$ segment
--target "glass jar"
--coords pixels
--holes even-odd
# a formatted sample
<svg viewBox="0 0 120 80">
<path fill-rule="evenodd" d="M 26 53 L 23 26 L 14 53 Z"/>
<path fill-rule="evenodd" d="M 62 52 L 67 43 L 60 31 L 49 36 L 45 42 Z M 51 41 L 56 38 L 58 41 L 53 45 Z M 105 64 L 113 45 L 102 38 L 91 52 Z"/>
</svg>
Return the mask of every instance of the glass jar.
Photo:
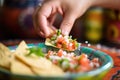
<svg viewBox="0 0 120 80">
<path fill-rule="evenodd" d="M 105 11 L 106 21 L 106 26 L 104 27 L 106 27 L 104 32 L 105 34 L 105 41 L 107 45 L 115 47 L 120 48 L 120 11 L 116 10 L 113 10 L 109 9 Z"/>
<path fill-rule="evenodd" d="M 103 28 L 103 9 L 98 7 L 94 7 L 90 9 L 89 9 L 85 15 L 84 22 L 84 35 L 85 41 L 87 41 L 91 43 L 92 44 L 96 44 L 100 42 L 102 38 Z"/>
</svg>

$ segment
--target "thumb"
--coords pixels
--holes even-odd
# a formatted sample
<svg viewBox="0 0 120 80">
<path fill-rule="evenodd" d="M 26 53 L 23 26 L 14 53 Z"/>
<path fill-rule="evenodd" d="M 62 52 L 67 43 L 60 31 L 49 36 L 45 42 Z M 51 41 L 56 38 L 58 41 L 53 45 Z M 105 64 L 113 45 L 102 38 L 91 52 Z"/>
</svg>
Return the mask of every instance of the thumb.
<svg viewBox="0 0 120 80">
<path fill-rule="evenodd" d="M 66 13 L 60 26 L 60 28 L 62 32 L 63 35 L 69 35 L 70 32 L 76 19 L 75 14 L 68 12 L 70 13 Z"/>
</svg>

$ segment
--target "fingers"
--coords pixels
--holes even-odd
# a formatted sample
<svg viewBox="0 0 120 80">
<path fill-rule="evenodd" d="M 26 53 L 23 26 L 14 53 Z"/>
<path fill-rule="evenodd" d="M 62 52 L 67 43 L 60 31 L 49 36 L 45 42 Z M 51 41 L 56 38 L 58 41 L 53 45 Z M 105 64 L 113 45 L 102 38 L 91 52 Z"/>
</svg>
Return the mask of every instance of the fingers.
<svg viewBox="0 0 120 80">
<path fill-rule="evenodd" d="M 50 35 L 50 31 L 48 27 L 49 27 L 49 21 L 47 20 L 51 13 L 52 9 L 50 7 L 46 7 L 48 8 L 47 10 L 45 6 L 44 8 L 44 4 L 38 14 L 38 26 L 40 30 L 40 31 L 44 33 L 44 37 L 46 37 Z"/>
<path fill-rule="evenodd" d="M 67 10 L 66 10 L 67 8 L 64 9 L 63 10 L 60 4 L 57 4 L 58 3 L 60 2 L 55 0 L 54 3 L 53 5 L 53 3 L 48 1 L 48 2 L 43 4 L 41 8 L 38 9 L 35 13 L 36 16 L 33 17 L 35 17 L 33 23 L 34 21 L 34 24 L 35 28 L 39 35 L 41 35 L 43 37 L 47 37 L 55 32 L 56 32 L 56 28 L 53 27 L 53 23 L 56 17 L 56 14 L 59 13 L 62 15 L 63 15 L 63 11 L 65 13 L 64 16 L 63 20 L 61 24 L 60 29 L 62 30 L 62 34 L 65 35 L 69 35 L 70 32 L 76 19 L 76 14 L 73 10 L 75 9 L 68 8 L 69 9 Z M 66 11 L 64 11 L 65 9 Z M 56 2 L 56 5 L 55 3 Z"/>
<path fill-rule="evenodd" d="M 64 17 L 60 27 L 61 31 L 62 29 L 62 34 L 65 35 L 69 35 L 70 32 L 76 19 L 76 18 L 75 14 L 71 12 L 67 12 Z"/>
<path fill-rule="evenodd" d="M 38 33 L 39 35 L 43 37 L 47 37 L 52 33 L 53 33 L 55 29 L 54 30 L 52 25 L 55 19 L 55 16 L 52 12 L 52 7 L 48 5 L 43 5 L 40 9 L 40 7 L 36 9 L 36 11 L 34 13 L 33 18 L 33 22 L 35 29 Z"/>
</svg>

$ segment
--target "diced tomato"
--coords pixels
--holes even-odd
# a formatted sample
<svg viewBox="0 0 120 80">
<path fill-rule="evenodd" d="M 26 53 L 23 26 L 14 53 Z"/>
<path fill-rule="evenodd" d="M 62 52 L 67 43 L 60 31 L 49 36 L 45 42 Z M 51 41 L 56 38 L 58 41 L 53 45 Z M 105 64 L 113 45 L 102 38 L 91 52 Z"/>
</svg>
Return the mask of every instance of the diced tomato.
<svg viewBox="0 0 120 80">
<path fill-rule="evenodd" d="M 76 61 L 78 60 L 71 60 L 70 63 L 75 64 L 79 63 Z"/>
<path fill-rule="evenodd" d="M 64 39 L 62 42 L 62 44 L 67 44 L 67 41 Z"/>
<path fill-rule="evenodd" d="M 76 47 L 76 42 L 74 41 L 71 43 L 73 44 L 72 47 L 74 50 Z"/>
<path fill-rule="evenodd" d="M 67 48 L 69 50 L 75 50 L 73 48 L 73 44 L 72 43 L 68 43 Z"/>
<path fill-rule="evenodd" d="M 62 48 L 62 44 L 58 43 L 56 45 L 57 48 Z"/>
<path fill-rule="evenodd" d="M 64 39 L 64 37 L 60 36 L 62 37 L 58 37 L 57 42 L 58 43 L 62 43 L 62 42 Z"/>
<path fill-rule="evenodd" d="M 63 51 L 64 50 L 60 49 L 57 54 L 60 58 L 63 54 Z"/>
<path fill-rule="evenodd" d="M 50 55 L 54 52 L 50 50 L 49 50 L 48 53 L 48 55 Z"/>
<path fill-rule="evenodd" d="M 93 58 L 92 62 L 99 63 L 99 59 L 97 58 Z"/>
<path fill-rule="evenodd" d="M 87 58 L 86 54 L 81 54 L 81 56 L 79 57 L 83 58 Z"/>
<path fill-rule="evenodd" d="M 83 71 L 83 72 L 91 70 L 90 62 L 88 58 L 87 60 L 87 57 L 82 57 L 79 61 L 81 67 L 81 71 Z"/>
<path fill-rule="evenodd" d="M 58 60 L 54 60 L 51 62 L 57 65 L 58 64 Z"/>
<path fill-rule="evenodd" d="M 79 61 L 80 65 L 87 67 L 89 67 L 89 62 L 90 62 L 88 58 L 87 58 L 85 54 L 81 54 L 81 57 Z"/>
<path fill-rule="evenodd" d="M 49 50 L 46 56 L 48 59 L 49 57 L 49 56 L 53 54 L 53 53 L 54 52 Z"/>
<path fill-rule="evenodd" d="M 80 60 L 80 64 L 84 66 L 89 66 L 89 60 L 85 58 L 83 58 Z"/>
</svg>

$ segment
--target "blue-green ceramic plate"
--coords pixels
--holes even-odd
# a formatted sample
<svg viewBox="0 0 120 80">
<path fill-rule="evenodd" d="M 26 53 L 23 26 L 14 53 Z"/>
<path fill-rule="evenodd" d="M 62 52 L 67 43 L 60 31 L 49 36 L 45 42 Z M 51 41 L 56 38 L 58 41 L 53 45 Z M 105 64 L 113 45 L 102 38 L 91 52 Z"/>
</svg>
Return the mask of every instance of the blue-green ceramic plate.
<svg viewBox="0 0 120 80">
<path fill-rule="evenodd" d="M 113 64 L 113 61 L 111 57 L 105 53 L 94 49 L 82 46 L 81 47 L 81 52 L 85 53 L 86 54 L 90 57 L 92 58 L 93 57 L 98 57 L 100 60 L 102 64 L 100 67 L 94 70 L 88 72 L 82 73 L 76 73 L 68 74 L 62 77 L 49 77 L 35 76 L 21 75 L 13 74 L 6 70 L 7 69 L 0 68 L 0 80 L 102 80 L 102 79 L 108 71 L 112 68 Z M 37 43 L 35 44 L 28 44 L 29 47 L 35 47 L 33 46 L 41 47 L 43 50 L 45 52 L 50 48 L 44 45 L 46 44 L 42 43 Z M 11 46 L 9 47 L 12 51 L 13 50 L 18 46 Z"/>
</svg>

